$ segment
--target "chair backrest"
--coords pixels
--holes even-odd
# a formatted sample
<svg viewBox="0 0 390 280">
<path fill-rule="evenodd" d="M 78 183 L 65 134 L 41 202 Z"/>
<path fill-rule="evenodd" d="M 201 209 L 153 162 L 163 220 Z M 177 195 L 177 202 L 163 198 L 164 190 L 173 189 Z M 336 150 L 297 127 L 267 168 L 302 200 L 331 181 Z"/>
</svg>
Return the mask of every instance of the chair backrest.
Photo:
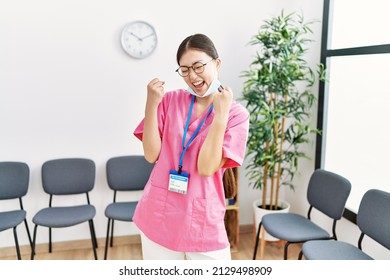
<svg viewBox="0 0 390 280">
<path fill-rule="evenodd" d="M 351 189 L 351 185 L 350 181 L 343 177 L 339 175 L 332 172 L 321 169 L 316 169 L 312 175 L 309 182 L 307 194 L 307 198 L 310 205 L 335 220 L 339 220 L 342 216 L 345 209 L 346 202 L 349 196 Z"/>
<path fill-rule="evenodd" d="M 94 161 L 83 158 L 63 158 L 61 159 L 55 159 L 47 161 L 42 165 L 42 183 L 44 191 L 49 194 L 57 195 L 80 194 L 89 192 L 93 189 L 95 182 L 96 169 Z"/>
<path fill-rule="evenodd" d="M 390 193 L 381 190 L 373 189 L 369 189 L 364 195 L 361 201 L 358 212 L 357 217 L 357 224 L 362 232 L 390 250 Z"/>
<path fill-rule="evenodd" d="M 107 161 L 106 168 L 107 178 L 107 182 L 109 186 L 112 190 L 124 191 L 143 190 L 147 182 L 148 181 L 154 165 L 146 161 L 143 155 L 129 155 L 127 156 L 120 156 L 111 158 Z"/>
<path fill-rule="evenodd" d="M 27 164 L 22 162 L 0 162 L 0 199 L 2 200 L 19 198 L 24 196 L 27 194 L 30 174 L 30 170 Z"/>
</svg>

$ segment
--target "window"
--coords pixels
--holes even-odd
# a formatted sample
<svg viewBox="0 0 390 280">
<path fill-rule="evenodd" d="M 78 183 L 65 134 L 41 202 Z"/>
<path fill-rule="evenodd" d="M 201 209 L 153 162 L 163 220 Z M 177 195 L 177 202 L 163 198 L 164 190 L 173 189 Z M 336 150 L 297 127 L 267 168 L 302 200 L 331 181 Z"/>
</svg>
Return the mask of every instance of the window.
<svg viewBox="0 0 390 280">
<path fill-rule="evenodd" d="M 390 151 L 389 147 L 388 130 L 390 119 L 390 89 L 388 85 L 390 64 L 390 33 L 388 29 L 388 19 L 386 13 L 390 7 L 390 2 L 386 0 L 357 1 L 351 0 L 324 0 L 323 34 L 321 56 L 321 62 L 326 64 L 329 83 L 320 84 L 318 119 L 318 127 L 324 132 L 317 139 L 316 168 L 323 168 L 341 174 L 350 180 L 352 184 L 351 194 L 346 207 L 353 213 L 357 212 L 361 199 L 366 190 L 372 188 L 379 188 L 390 192 L 390 183 L 386 175 L 390 172 Z"/>
</svg>

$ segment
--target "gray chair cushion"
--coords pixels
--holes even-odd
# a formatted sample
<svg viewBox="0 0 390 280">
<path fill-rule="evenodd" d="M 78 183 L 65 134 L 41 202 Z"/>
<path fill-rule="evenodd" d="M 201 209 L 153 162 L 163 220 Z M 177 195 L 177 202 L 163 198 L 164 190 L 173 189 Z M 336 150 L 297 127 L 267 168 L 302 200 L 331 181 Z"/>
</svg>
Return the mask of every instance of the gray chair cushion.
<svg viewBox="0 0 390 280">
<path fill-rule="evenodd" d="M 372 258 L 368 255 L 363 252 L 355 246 L 345 242 L 332 240 L 317 240 L 315 241 L 309 241 L 303 244 L 302 251 L 306 259 L 313 260 L 372 260 Z"/>
<path fill-rule="evenodd" d="M 267 214 L 262 217 L 262 223 L 267 232 L 276 238 L 287 241 L 292 242 L 300 242 L 308 240 L 317 239 L 325 239 L 330 237 L 329 233 L 305 217 L 297 214 L 291 213 L 276 213 L 274 214 Z"/>
<path fill-rule="evenodd" d="M 137 205 L 137 202 L 115 202 L 117 203 L 112 203 L 107 206 L 105 210 L 105 216 L 108 218 L 116 220 L 131 222 Z"/>
<path fill-rule="evenodd" d="M 37 225 L 48 227 L 57 228 L 67 227 L 79 224 L 87 221 L 92 220 L 96 213 L 95 207 L 92 205 L 81 205 L 79 206 L 57 207 L 45 208 L 36 213 L 36 214 L 33 218 L 33 222 Z"/>
<path fill-rule="evenodd" d="M 15 211 L 0 212 L 0 231 L 2 231 L 8 229 L 13 228 L 23 222 L 26 216 L 26 211 L 22 210 L 13 210 Z"/>
</svg>

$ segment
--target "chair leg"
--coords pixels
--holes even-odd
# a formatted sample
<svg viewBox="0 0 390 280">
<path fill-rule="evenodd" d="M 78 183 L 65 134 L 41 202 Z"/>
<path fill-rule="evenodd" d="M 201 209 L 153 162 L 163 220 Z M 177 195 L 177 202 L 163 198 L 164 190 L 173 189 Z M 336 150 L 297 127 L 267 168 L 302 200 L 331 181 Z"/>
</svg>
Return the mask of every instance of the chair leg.
<svg viewBox="0 0 390 280">
<path fill-rule="evenodd" d="M 107 228 L 106 239 L 105 243 L 105 247 L 104 260 L 107 260 L 108 246 L 108 241 L 110 237 L 109 235 L 110 231 L 111 218 L 110 220 L 110 218 L 108 219 Z"/>
<path fill-rule="evenodd" d="M 20 251 L 18 240 L 16 226 L 13 229 L 13 231 L 15 243 L 16 250 L 17 254 L 18 260 L 21 260 L 21 256 Z"/>
<path fill-rule="evenodd" d="M 302 260 L 303 252 L 301 249 L 298 256 L 298 260 Z"/>
<path fill-rule="evenodd" d="M 98 248 L 98 244 L 96 234 L 93 220 L 89 221 L 91 222 L 93 234 L 93 240 L 95 248 Z"/>
<path fill-rule="evenodd" d="M 111 234 L 110 243 L 110 247 L 114 246 L 113 245 L 114 228 L 114 219 L 111 219 Z"/>
<path fill-rule="evenodd" d="M 35 225 L 34 230 L 32 245 L 31 254 L 31 260 L 34 260 L 35 250 L 36 237 L 37 233 L 37 229 L 38 225 Z"/>
<path fill-rule="evenodd" d="M 264 227 L 263 226 L 261 230 L 260 245 L 260 259 L 263 260 L 264 258 L 264 252 L 266 244 L 266 241 L 265 236 L 266 232 Z"/>
<path fill-rule="evenodd" d="M 256 258 L 257 250 L 259 241 L 260 233 L 262 224 L 260 221 L 256 237 L 256 241 L 253 255 L 253 260 L 257 259 Z"/>
<path fill-rule="evenodd" d="M 49 228 L 49 253 L 53 252 L 52 251 L 52 228 Z"/>
<path fill-rule="evenodd" d="M 30 232 L 27 221 L 25 218 L 24 221 L 26 229 L 27 232 L 30 245 L 31 248 L 32 246 L 32 240 Z"/>
<path fill-rule="evenodd" d="M 288 247 L 291 243 L 287 241 L 284 247 L 284 260 L 287 260 L 288 252 Z"/>
<path fill-rule="evenodd" d="M 94 228 L 93 221 L 91 220 L 87 221 L 89 222 L 90 231 L 91 235 L 92 246 L 95 259 L 96 260 L 98 260 L 96 249 L 97 245 Z"/>
</svg>

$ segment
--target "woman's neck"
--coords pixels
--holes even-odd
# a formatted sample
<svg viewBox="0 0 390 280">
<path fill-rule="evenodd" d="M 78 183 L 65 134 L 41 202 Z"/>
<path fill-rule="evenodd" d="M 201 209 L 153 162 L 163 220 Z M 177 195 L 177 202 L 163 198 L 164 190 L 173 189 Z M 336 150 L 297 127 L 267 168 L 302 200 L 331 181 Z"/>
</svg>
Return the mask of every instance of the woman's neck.
<svg viewBox="0 0 390 280">
<path fill-rule="evenodd" d="M 201 97 L 196 97 L 196 109 L 197 117 L 201 116 L 204 111 L 210 106 L 213 100 L 212 94 L 208 96 L 203 98 Z"/>
</svg>

